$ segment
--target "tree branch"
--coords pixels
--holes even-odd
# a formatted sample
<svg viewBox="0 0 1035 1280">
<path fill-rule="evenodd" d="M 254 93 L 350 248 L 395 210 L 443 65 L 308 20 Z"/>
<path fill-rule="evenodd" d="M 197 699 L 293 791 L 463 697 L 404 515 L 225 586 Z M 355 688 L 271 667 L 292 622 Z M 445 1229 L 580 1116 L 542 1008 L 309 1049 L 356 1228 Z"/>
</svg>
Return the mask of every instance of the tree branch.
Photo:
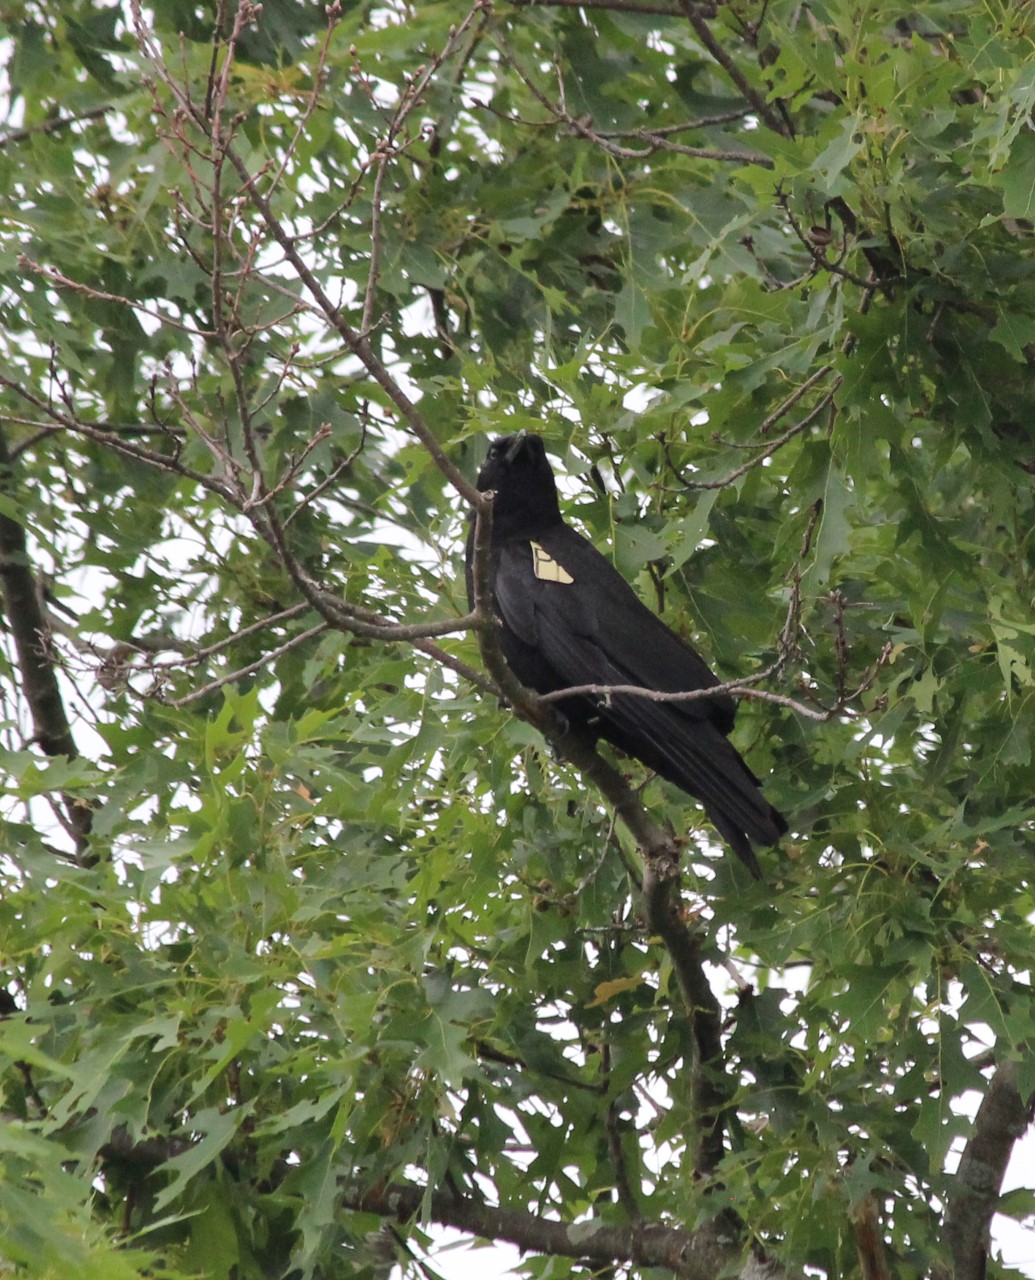
<svg viewBox="0 0 1035 1280">
<path fill-rule="evenodd" d="M 344 1187 L 343 1204 L 348 1209 L 407 1221 L 429 1207 L 433 1221 L 483 1238 L 507 1241 L 529 1252 L 581 1259 L 596 1266 L 614 1263 L 663 1268 L 687 1280 L 715 1280 L 716 1275 L 739 1276 L 744 1280 L 760 1280 L 764 1275 L 776 1280 L 788 1273 L 749 1258 L 744 1262 L 741 1248 L 715 1237 L 706 1229 L 690 1232 L 674 1226 L 636 1224 L 618 1227 L 582 1222 L 573 1225 L 526 1212 L 493 1206 L 469 1196 L 458 1196 L 446 1191 L 429 1192 L 424 1187 L 393 1184 L 372 1189 L 353 1185 Z"/>
<path fill-rule="evenodd" d="M 243 668 L 234 670 L 199 687 L 182 697 L 168 700 L 168 705 L 178 709 L 210 695 L 226 685 L 245 678 L 260 670 L 268 669 L 270 665 L 282 656 L 328 630 L 328 623 L 322 622 L 292 637 L 287 641 L 273 649 L 264 652 L 260 658 Z"/>
<path fill-rule="evenodd" d="M 945 1230 L 952 1266 L 953 1280 L 984 1280 L 988 1255 L 990 1226 L 1009 1159 L 1015 1143 L 1032 1123 L 1033 1099 L 1024 1102 L 1019 1092 L 1016 1063 L 1008 1060 L 1001 1063 L 993 1075 L 974 1120 L 970 1138 L 964 1151 L 954 1181 L 954 1190 L 949 1199 L 945 1219 Z"/>
<path fill-rule="evenodd" d="M 7 620 L 14 640 L 23 692 L 30 710 L 35 740 L 47 756 L 75 759 L 78 755 L 47 641 L 50 630 L 43 608 L 40 590 L 33 573 L 24 525 L 7 512 L 7 504 L 18 505 L 10 456 L 4 434 L 0 430 L 0 494 L 8 500 L 0 510 L 0 581 Z M 70 796 L 64 796 L 64 805 L 79 864 L 89 862 L 87 849 L 92 820 L 92 808 Z"/>
<path fill-rule="evenodd" d="M 22 142 L 38 134 L 48 135 L 75 124 L 101 118 L 114 108 L 112 103 L 100 107 L 44 121 L 36 125 L 15 130 L 0 137 L 0 150 L 5 149 L 12 144 Z"/>
<path fill-rule="evenodd" d="M 861 1273 L 864 1280 L 892 1280 L 888 1267 L 876 1196 L 869 1192 L 852 1211 L 852 1220 Z"/>
<path fill-rule="evenodd" d="M 121 433 L 109 428 L 101 428 L 61 411 L 25 386 L 0 372 L 0 387 L 5 387 L 53 422 L 56 430 L 65 430 L 164 471 L 186 478 L 222 499 L 230 502 L 240 509 L 229 486 L 181 463 L 177 454 L 166 454 L 131 442 Z M 182 446 L 182 440 L 174 439 L 177 450 Z"/>
<path fill-rule="evenodd" d="M 748 682 L 769 677 L 773 673 L 769 670 L 759 675 L 731 681 L 703 689 L 680 691 L 660 691 L 633 685 L 580 685 L 553 691 L 541 696 L 542 701 L 549 704 L 576 696 L 588 696 L 606 699 L 616 695 L 640 697 L 647 701 L 679 704 L 712 698 L 730 693 L 787 707 L 804 716 L 819 721 L 827 721 L 842 710 L 841 706 L 816 710 L 788 696 L 752 688 Z"/>
<path fill-rule="evenodd" d="M 554 123 L 562 125 L 573 133 L 618 159 L 647 159 L 663 150 L 698 158 L 729 162 L 759 165 L 766 168 L 775 167 L 769 157 L 754 152 L 693 147 L 671 141 L 660 131 L 640 130 L 636 135 L 646 144 L 640 148 L 624 146 L 612 140 L 615 135 L 609 136 L 596 130 L 589 117 L 572 115 L 562 103 L 555 103 L 539 88 L 532 76 L 523 69 L 501 33 L 497 32 L 495 37 L 497 45 L 533 96 L 550 115 Z"/>
<path fill-rule="evenodd" d="M 678 872 L 648 860 L 645 867 L 644 898 L 648 928 L 662 938 L 670 957 L 678 987 L 689 1016 L 694 1049 L 691 1077 L 692 1110 L 698 1127 L 693 1158 L 694 1174 L 699 1177 L 707 1177 L 715 1172 L 724 1154 L 724 1115 L 732 1090 L 726 1077 L 721 1008 L 708 980 L 699 956 L 700 943 L 683 922 L 680 908 Z"/>
<path fill-rule="evenodd" d="M 593 10 L 624 12 L 651 16 L 678 17 L 684 16 L 684 11 L 680 6 L 651 3 L 638 3 L 634 0 L 567 0 L 510 0 L 517 7 L 566 7 Z"/>
<path fill-rule="evenodd" d="M 841 382 L 840 375 L 834 383 L 811 410 L 801 419 L 776 438 L 745 463 L 731 470 L 726 476 L 714 481 L 704 481 L 684 480 L 688 488 L 699 490 L 721 489 L 728 486 L 771 456 L 793 438 L 808 429 L 832 402 Z M 766 423 L 772 422 L 767 418 Z"/>
<path fill-rule="evenodd" d="M 770 129 L 784 137 L 793 137 L 792 130 L 784 119 L 775 111 L 762 95 L 747 79 L 724 48 L 719 43 L 711 32 L 703 15 L 687 0 L 683 0 L 682 10 L 704 47 L 727 74 L 736 87 Z"/>
<path fill-rule="evenodd" d="M 490 1205 L 481 1200 L 449 1190 L 428 1191 L 425 1187 L 407 1184 L 379 1184 L 371 1188 L 351 1180 L 340 1185 L 342 1207 L 349 1211 L 368 1213 L 404 1222 L 428 1212 L 432 1221 L 479 1237 L 510 1242 L 530 1252 L 582 1259 L 598 1264 L 617 1262 L 664 1268 L 687 1280 L 713 1280 L 719 1273 L 742 1280 L 798 1280 L 776 1264 L 754 1257 L 744 1258 L 743 1250 L 706 1229 L 690 1232 L 677 1226 L 639 1223 L 617 1227 L 582 1222 L 566 1223 L 527 1212 Z M 134 1142 L 126 1128 L 118 1128 L 99 1151 L 102 1160 L 130 1169 L 148 1172 L 191 1149 L 191 1144 L 183 1139 L 157 1137 Z M 240 1176 L 247 1175 L 238 1151 L 228 1147 L 221 1153 L 221 1162 Z M 285 1162 L 273 1168 L 273 1181 L 280 1181 L 290 1170 Z"/>
</svg>

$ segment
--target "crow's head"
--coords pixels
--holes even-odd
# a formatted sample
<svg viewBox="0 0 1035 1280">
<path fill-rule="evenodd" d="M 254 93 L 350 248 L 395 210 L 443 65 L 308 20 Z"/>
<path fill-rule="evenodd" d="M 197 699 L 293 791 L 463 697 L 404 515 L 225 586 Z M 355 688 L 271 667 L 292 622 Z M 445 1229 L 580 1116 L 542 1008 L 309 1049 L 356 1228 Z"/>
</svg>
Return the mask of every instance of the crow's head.
<svg viewBox="0 0 1035 1280">
<path fill-rule="evenodd" d="M 477 479 L 478 490 L 495 492 L 493 508 L 493 532 L 496 537 L 530 536 L 560 520 L 557 492 L 552 470 L 547 460 L 542 437 L 522 431 L 513 435 L 497 438 L 492 444 Z"/>
</svg>

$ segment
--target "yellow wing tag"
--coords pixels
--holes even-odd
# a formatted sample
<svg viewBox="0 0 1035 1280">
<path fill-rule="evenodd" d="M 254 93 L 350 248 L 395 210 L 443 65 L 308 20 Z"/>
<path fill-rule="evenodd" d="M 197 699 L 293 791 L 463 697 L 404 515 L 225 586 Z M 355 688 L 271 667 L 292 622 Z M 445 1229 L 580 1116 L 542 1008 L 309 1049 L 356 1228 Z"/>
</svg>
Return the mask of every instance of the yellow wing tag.
<svg viewBox="0 0 1035 1280">
<path fill-rule="evenodd" d="M 532 540 L 530 544 L 533 555 L 533 565 L 535 576 L 543 581 L 565 584 L 570 584 L 574 582 L 572 575 L 547 552 L 544 547 Z"/>
</svg>

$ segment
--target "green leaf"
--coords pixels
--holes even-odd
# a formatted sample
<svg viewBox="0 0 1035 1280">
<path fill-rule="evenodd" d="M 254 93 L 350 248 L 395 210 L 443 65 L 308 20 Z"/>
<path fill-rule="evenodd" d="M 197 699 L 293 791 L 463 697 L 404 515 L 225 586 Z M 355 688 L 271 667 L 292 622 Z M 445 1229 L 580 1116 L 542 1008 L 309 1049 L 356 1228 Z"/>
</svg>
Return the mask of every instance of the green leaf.
<svg viewBox="0 0 1035 1280">
<path fill-rule="evenodd" d="M 1008 217 L 1018 219 L 1030 219 L 1035 216 L 1035 178 L 1032 171 L 1035 164 L 1035 134 L 1026 128 L 1017 135 L 1010 149 L 1008 162 L 1000 172 L 992 175 L 991 182 L 1002 191 L 1003 211 Z"/>
<path fill-rule="evenodd" d="M 193 1115 L 189 1148 L 166 1161 L 163 1167 L 173 1178 L 155 1197 L 155 1210 L 160 1211 L 178 1198 L 186 1185 L 199 1173 L 209 1167 L 227 1147 L 253 1109 L 251 1104 L 221 1112 L 209 1108 Z"/>
</svg>

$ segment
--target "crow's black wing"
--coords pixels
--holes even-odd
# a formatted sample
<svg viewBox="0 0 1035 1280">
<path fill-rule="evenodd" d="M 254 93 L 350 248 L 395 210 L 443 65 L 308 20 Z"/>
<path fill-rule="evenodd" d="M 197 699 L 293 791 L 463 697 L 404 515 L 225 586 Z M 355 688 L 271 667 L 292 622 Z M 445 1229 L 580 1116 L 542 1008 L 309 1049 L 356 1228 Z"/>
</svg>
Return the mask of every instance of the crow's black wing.
<svg viewBox="0 0 1035 1280">
<path fill-rule="evenodd" d="M 542 691 L 584 684 L 630 684 L 670 692 L 710 688 L 719 683 L 702 659 L 643 604 L 613 566 L 571 527 L 558 523 L 542 533 L 537 543 L 570 581 L 549 581 L 536 574 L 533 545 L 523 541 L 506 542 L 499 548 L 494 585 L 501 618 L 517 642 L 515 650 L 538 666 L 515 673 Z M 758 865 L 744 836 L 763 844 L 773 843 L 783 831 L 782 821 L 758 790 L 758 782 L 725 737 L 733 725 L 734 702 L 726 695 L 680 703 L 658 703 L 629 694 L 596 700 L 597 732 L 701 801 L 715 825 L 753 871 Z"/>
<path fill-rule="evenodd" d="M 670 693 L 714 688 L 719 682 L 702 658 L 641 602 L 624 578 L 589 542 L 569 526 L 558 524 L 540 534 L 538 542 L 508 541 L 499 548 L 494 577 L 495 593 L 505 625 L 550 660 L 566 684 L 601 683 L 592 673 L 613 666 L 623 670 L 623 682 Z M 713 723 L 723 734 L 732 728 L 736 704 L 728 695 L 720 694 L 712 698 L 692 700 L 682 704 L 652 704 L 676 709 L 680 718 Z M 552 581 L 536 574 L 534 545 L 538 545 L 570 581 Z M 586 678 L 574 679 L 582 671 Z"/>
<path fill-rule="evenodd" d="M 540 541 L 547 553 L 569 568 L 576 594 L 566 602 L 554 596 L 557 606 L 575 606 L 564 616 L 577 627 L 577 614 L 584 606 L 596 624 L 588 634 L 599 643 L 602 649 L 634 677 L 630 682 L 661 691 L 676 692 L 712 688 L 720 683 L 703 659 L 640 600 L 626 580 L 590 542 L 567 525 L 559 524 L 543 535 Z M 733 728 L 736 706 L 730 695 L 718 695 L 714 698 L 695 700 L 682 704 L 680 714 L 695 720 L 707 719 L 726 734 Z"/>
</svg>

